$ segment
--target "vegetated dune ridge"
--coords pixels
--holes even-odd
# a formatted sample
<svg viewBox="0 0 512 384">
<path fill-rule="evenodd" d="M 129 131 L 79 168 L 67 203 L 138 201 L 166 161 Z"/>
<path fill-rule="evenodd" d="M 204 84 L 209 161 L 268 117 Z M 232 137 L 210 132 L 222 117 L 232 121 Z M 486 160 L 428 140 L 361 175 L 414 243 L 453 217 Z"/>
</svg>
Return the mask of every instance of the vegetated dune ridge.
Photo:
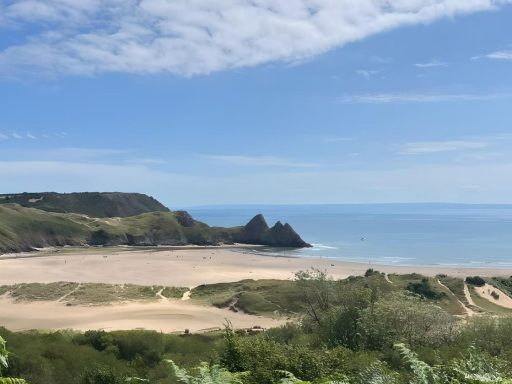
<svg viewBox="0 0 512 384">
<path fill-rule="evenodd" d="M 186 211 L 144 213 L 140 215 L 121 218 L 97 218 L 75 213 L 54 213 L 32 208 L 23 207 L 17 204 L 0 204 L 0 253 L 21 252 L 51 246 L 118 245 L 144 246 L 193 244 L 200 245 L 212 245 L 238 243 L 288 247 L 309 247 L 293 229 L 290 225 L 278 222 L 270 228 L 262 215 L 256 215 L 247 225 L 231 228 L 211 227 L 204 223 L 194 220 Z"/>
</svg>

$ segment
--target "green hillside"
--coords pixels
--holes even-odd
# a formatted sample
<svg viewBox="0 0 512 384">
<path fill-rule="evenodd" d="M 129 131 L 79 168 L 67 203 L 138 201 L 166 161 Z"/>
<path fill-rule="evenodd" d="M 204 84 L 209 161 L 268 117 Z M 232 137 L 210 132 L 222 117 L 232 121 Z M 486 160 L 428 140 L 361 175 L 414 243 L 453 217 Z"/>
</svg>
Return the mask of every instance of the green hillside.
<svg viewBox="0 0 512 384">
<path fill-rule="evenodd" d="M 195 220 L 185 211 L 166 212 L 152 212 L 124 218 L 98 218 L 76 213 L 55 213 L 32 208 L 28 208 L 15 204 L 0 204 L 0 253 L 19 252 L 50 246 L 113 245 L 149 246 L 164 245 L 217 245 L 221 243 L 245 243 L 297 247 L 307 245 L 289 225 L 283 227 L 279 222 L 272 228 L 261 228 L 259 235 L 251 238 L 251 242 L 246 241 L 247 226 L 228 228 L 210 227 L 206 224 Z M 278 232 L 273 229 L 277 227 L 282 229 Z"/>
<path fill-rule="evenodd" d="M 143 213 L 159 211 L 168 213 L 169 209 L 152 197 L 139 193 L 99 192 L 94 192 L 72 193 L 65 194 L 50 192 L 44 193 L 34 193 L 6 194 L 0 195 L 0 204 L 13 203 L 18 204 L 24 207 L 35 208 L 46 211 L 61 213 L 78 213 L 85 214 L 92 217 L 125 217 L 138 215 Z"/>
</svg>

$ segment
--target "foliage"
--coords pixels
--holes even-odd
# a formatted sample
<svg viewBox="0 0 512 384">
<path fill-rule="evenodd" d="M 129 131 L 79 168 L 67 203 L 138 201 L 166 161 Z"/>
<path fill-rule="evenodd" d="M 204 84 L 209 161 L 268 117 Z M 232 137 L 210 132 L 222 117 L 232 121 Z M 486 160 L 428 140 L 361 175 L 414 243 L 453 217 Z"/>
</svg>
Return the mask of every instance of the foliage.
<svg viewBox="0 0 512 384">
<path fill-rule="evenodd" d="M 96 368 L 86 370 L 83 375 L 81 381 L 82 384 L 122 384 L 126 382 L 126 378 L 118 374 L 110 368 L 106 367 L 94 367 Z"/>
<path fill-rule="evenodd" d="M 454 318 L 435 305 L 417 298 L 405 295 L 401 293 L 395 293 L 376 302 L 373 308 L 366 309 L 361 315 L 359 322 L 361 334 L 366 348 L 377 350 L 388 347 L 399 341 L 405 342 L 411 346 L 439 346 L 454 340 L 457 334 L 457 327 Z"/>
<path fill-rule="evenodd" d="M 236 373 L 232 373 L 227 370 L 216 365 L 210 365 L 206 363 L 201 363 L 195 370 L 198 372 L 194 375 L 189 373 L 186 369 L 180 368 L 171 360 L 166 361 L 171 365 L 173 371 L 178 383 L 181 384 L 242 384 L 241 378 L 244 374 Z"/>
<path fill-rule="evenodd" d="M 7 376 L 22 377 L 31 384 L 112 384 L 145 382 L 152 384 L 411 384 L 512 384 L 512 316 L 476 316 L 460 321 L 443 309 L 442 300 L 436 301 L 407 291 L 408 282 L 422 282 L 422 275 L 390 276 L 392 285 L 379 273 L 373 272 L 364 277 L 353 277 L 340 281 L 333 280 L 319 270 L 297 273 L 295 281 L 280 282 L 269 280 L 259 282 L 248 280 L 242 282 L 203 286 L 196 293 L 196 300 L 222 296 L 242 298 L 244 293 L 257 294 L 266 301 L 276 304 L 292 300 L 302 302 L 287 304 L 297 306 L 301 311 L 290 324 L 255 334 L 235 331 L 228 323 L 224 332 L 205 335 L 170 335 L 146 331 L 91 331 L 83 333 L 63 332 L 44 333 L 32 332 L 13 333 L 0 328 L 0 334 L 8 340 L 11 352 L 9 366 L 3 369 Z M 429 278 L 432 291 L 447 290 Z M 0 343 L 1 356 L 7 356 L 4 343 Z M 460 281 L 447 281 L 460 288 Z"/>
<path fill-rule="evenodd" d="M 444 293 L 438 292 L 432 289 L 432 287 L 428 278 L 422 278 L 420 282 L 409 282 L 407 289 L 409 291 L 427 299 L 438 300 L 442 298 Z"/>
<path fill-rule="evenodd" d="M 0 373 L 3 371 L 1 370 L 9 367 L 8 360 L 9 353 L 7 350 L 6 346 L 6 342 L 0 335 Z M 0 384 L 26 384 L 25 380 L 21 379 L 11 378 L 0 377 Z"/>
<path fill-rule="evenodd" d="M 467 284 L 470 284 L 479 287 L 484 286 L 486 283 L 485 279 L 479 276 L 467 276 L 465 280 Z"/>
</svg>

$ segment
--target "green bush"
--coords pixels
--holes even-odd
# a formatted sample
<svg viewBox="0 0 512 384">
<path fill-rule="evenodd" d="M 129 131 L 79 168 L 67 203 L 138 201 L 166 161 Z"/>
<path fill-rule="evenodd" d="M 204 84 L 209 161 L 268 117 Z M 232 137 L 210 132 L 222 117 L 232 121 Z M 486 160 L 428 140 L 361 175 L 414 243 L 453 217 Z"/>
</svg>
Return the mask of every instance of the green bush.
<svg viewBox="0 0 512 384">
<path fill-rule="evenodd" d="M 486 282 L 482 277 L 478 276 L 467 276 L 465 280 L 467 284 L 468 284 L 479 287 L 483 286 L 487 283 Z"/>
</svg>

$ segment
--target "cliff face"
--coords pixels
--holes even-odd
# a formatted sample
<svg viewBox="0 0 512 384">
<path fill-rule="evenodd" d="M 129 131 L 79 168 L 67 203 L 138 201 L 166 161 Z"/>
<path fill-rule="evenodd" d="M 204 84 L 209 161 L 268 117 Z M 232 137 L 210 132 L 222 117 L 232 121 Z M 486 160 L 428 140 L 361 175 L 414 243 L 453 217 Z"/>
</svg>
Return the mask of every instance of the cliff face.
<svg viewBox="0 0 512 384">
<path fill-rule="evenodd" d="M 305 242 L 287 222 L 284 226 L 281 222 L 277 222 L 274 226 L 270 228 L 262 214 L 258 214 L 252 219 L 237 233 L 233 237 L 236 242 L 251 244 L 258 244 L 279 247 L 294 247 L 299 248 L 310 247 L 311 245 Z"/>
<path fill-rule="evenodd" d="M 99 218 L 108 217 L 126 217 L 133 216 L 149 212 L 167 212 L 170 210 L 153 198 L 144 194 L 134 193 L 104 192 L 60 193 L 47 192 L 42 193 L 32 193 L 10 194 L 0 195 L 0 204 L 13 203 L 29 208 L 34 208 L 49 212 L 64 213 L 77 213 Z"/>
</svg>

